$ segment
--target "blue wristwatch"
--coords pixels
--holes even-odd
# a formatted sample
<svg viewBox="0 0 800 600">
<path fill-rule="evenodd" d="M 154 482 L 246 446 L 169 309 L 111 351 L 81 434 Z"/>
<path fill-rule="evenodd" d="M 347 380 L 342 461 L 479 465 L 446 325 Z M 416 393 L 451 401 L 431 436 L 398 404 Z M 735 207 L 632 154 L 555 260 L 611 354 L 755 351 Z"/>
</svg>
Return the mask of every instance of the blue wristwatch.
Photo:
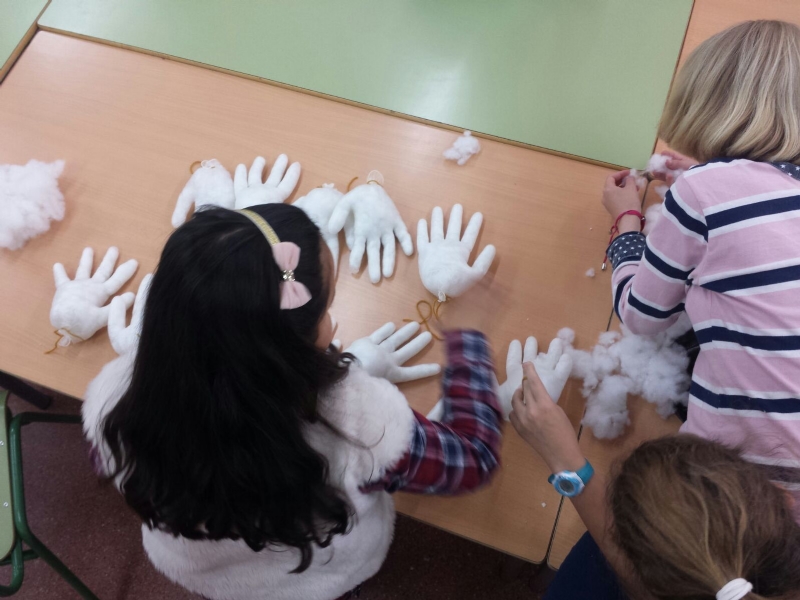
<svg viewBox="0 0 800 600">
<path fill-rule="evenodd" d="M 551 483 L 557 492 L 562 495 L 569 498 L 579 495 L 594 475 L 594 469 L 587 459 L 586 464 L 577 471 L 562 471 L 551 475 L 548 479 L 548 483 Z"/>
</svg>

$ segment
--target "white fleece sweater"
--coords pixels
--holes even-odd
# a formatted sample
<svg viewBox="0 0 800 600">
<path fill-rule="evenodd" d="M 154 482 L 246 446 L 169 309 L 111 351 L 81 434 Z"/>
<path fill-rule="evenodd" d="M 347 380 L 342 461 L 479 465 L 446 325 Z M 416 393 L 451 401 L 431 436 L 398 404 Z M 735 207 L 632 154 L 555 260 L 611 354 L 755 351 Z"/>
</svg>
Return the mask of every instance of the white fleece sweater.
<svg viewBox="0 0 800 600">
<path fill-rule="evenodd" d="M 366 451 L 334 435 L 321 425 L 308 425 L 306 435 L 308 442 L 329 460 L 331 483 L 346 493 L 355 512 L 352 531 L 337 537 L 327 549 L 315 549 L 312 565 L 302 574 L 289 573 L 299 564 L 299 551 L 286 548 L 253 552 L 243 541 L 224 540 L 220 541 L 190 540 L 142 526 L 143 547 L 156 568 L 170 579 L 190 590 L 212 600 L 334 600 L 375 574 L 384 560 L 392 539 L 395 517 L 393 500 L 387 492 L 361 493 L 358 487 L 380 478 L 386 470 L 396 464 L 411 445 L 414 417 L 403 394 L 387 380 L 373 378 L 356 366 L 351 366 L 349 375 L 320 399 L 320 410 L 327 420 L 347 436 L 364 443 L 370 450 Z M 123 355 L 106 365 L 88 387 L 83 412 L 85 434 L 104 460 L 108 460 L 108 450 L 98 434 L 98 427 L 104 415 L 116 404 L 130 381 L 133 355 Z"/>
</svg>

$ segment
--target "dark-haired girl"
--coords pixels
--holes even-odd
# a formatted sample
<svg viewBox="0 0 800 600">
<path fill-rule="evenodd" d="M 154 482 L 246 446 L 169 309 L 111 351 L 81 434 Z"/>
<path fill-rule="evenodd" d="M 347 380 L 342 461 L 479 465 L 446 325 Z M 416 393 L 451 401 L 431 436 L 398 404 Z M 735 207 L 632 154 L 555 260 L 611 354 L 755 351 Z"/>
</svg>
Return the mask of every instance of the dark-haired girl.
<svg viewBox="0 0 800 600">
<path fill-rule="evenodd" d="M 215 209 L 200 212 L 173 233 L 165 246 L 146 301 L 138 348 L 107 364 L 86 392 L 84 426 L 103 474 L 113 478 L 129 505 L 142 517 L 144 547 L 157 569 L 187 589 L 212 599 L 283 599 L 330 600 L 344 595 L 378 571 L 391 544 L 395 515 L 391 492 L 399 490 L 436 494 L 457 494 L 485 484 L 499 463 L 499 410 L 492 385 L 493 367 L 486 338 L 476 331 L 450 331 L 446 337 L 448 361 L 444 375 L 445 418 L 442 423 L 428 421 L 409 407 L 403 394 L 387 380 L 376 378 L 331 345 L 333 330 L 328 310 L 334 298 L 334 262 L 316 227 L 298 207 L 271 203 L 242 211 Z"/>
</svg>

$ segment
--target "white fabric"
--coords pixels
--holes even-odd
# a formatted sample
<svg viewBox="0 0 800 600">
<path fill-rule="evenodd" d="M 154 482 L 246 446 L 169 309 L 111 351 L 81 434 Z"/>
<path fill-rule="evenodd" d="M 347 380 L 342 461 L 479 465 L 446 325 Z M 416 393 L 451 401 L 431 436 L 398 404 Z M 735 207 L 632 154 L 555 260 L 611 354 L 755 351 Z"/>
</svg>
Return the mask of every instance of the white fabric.
<svg viewBox="0 0 800 600">
<path fill-rule="evenodd" d="M 381 184 L 376 182 L 357 186 L 345 195 L 337 205 L 329 222 L 329 231 L 337 233 L 342 230 L 350 217 L 352 225 L 347 227 L 346 238 L 350 252 L 349 264 L 352 273 L 357 273 L 361 267 L 365 250 L 367 255 L 369 276 L 372 283 L 378 283 L 381 279 L 381 272 L 385 278 L 393 275 L 395 264 L 395 236 L 399 242 L 404 253 L 409 257 L 413 252 L 413 241 L 394 203 Z M 381 268 L 381 245 L 383 249 L 383 256 Z"/>
<path fill-rule="evenodd" d="M 670 160 L 670 156 L 659 154 L 653 154 L 649 160 L 647 165 L 646 172 L 653 174 L 663 174 L 666 176 L 672 176 L 673 180 L 680 176 L 684 171 L 683 169 L 669 169 L 665 164 Z"/>
<path fill-rule="evenodd" d="M 58 186 L 58 180 L 64 169 L 64 161 L 60 160 L 50 163 L 46 163 L 36 160 L 31 160 L 25 165 L 0 165 L 0 247 L 15 250 L 21 248 L 28 240 L 49 230 L 51 221 L 61 221 L 65 212 L 64 197 Z"/>
<path fill-rule="evenodd" d="M 562 340 L 558 338 L 552 340 L 547 353 L 538 353 L 538 343 L 535 337 L 529 336 L 526 341 L 524 348 L 519 340 L 513 340 L 509 346 L 506 363 L 506 381 L 498 386 L 498 398 L 504 418 L 508 421 L 512 406 L 512 396 L 521 387 L 523 378 L 523 370 L 522 366 L 524 362 L 532 362 L 546 390 L 554 402 L 558 402 L 571 373 L 572 365 L 572 360 L 570 355 L 564 352 L 564 345 Z"/>
<path fill-rule="evenodd" d="M 130 325 L 126 326 L 127 305 L 122 297 L 115 297 L 111 300 L 108 316 L 108 335 L 112 347 L 119 356 L 128 353 L 135 353 L 138 347 L 144 309 L 150 285 L 153 275 L 148 273 L 142 280 L 138 289 L 134 303 Z"/>
<path fill-rule="evenodd" d="M 339 253 L 339 233 L 331 230 L 329 224 L 332 213 L 344 194 L 337 190 L 333 183 L 325 183 L 322 187 L 313 189 L 306 195 L 296 200 L 293 204 L 304 211 L 319 229 L 324 240 L 331 251 L 334 261 L 334 275 L 338 269 Z"/>
<path fill-rule="evenodd" d="M 740 600 L 749 594 L 753 590 L 753 585 L 745 579 L 741 578 L 737 578 L 727 583 L 716 595 L 716 600 Z"/>
<path fill-rule="evenodd" d="M 241 541 L 224 540 L 220 541 L 190 540 L 142 527 L 144 547 L 154 566 L 171 580 L 194 592 L 212 600 L 331 600 L 339 597 L 376 573 L 384 560 L 392 539 L 395 515 L 392 497 L 386 492 L 360 493 L 359 487 L 382 476 L 386 470 L 396 464 L 411 445 L 414 417 L 403 394 L 387 380 L 370 377 L 363 369 L 352 366 L 346 379 L 320 397 L 320 410 L 327 420 L 348 438 L 363 443 L 368 450 L 336 435 L 321 424 L 308 425 L 305 439 L 328 459 L 330 481 L 346 494 L 355 512 L 352 529 L 348 534 L 335 537 L 330 547 L 315 550 L 312 565 L 303 574 L 290 574 L 299 562 L 299 552 L 285 548 L 253 552 Z M 107 462 L 109 453 L 98 435 L 98 428 L 104 415 L 115 405 L 129 383 L 135 354 L 127 353 L 107 364 L 89 386 L 82 409 L 86 436 Z"/>
<path fill-rule="evenodd" d="M 458 297 L 474 285 L 485 276 L 492 264 L 496 251 L 494 245 L 487 245 L 478 256 L 471 267 L 468 262 L 481 228 L 483 218 L 481 213 L 474 213 L 461 237 L 463 209 L 459 203 L 452 208 L 446 236 L 444 230 L 442 208 L 436 207 L 432 211 L 430 240 L 428 236 L 428 225 L 425 219 L 420 220 L 418 225 L 417 244 L 420 277 L 425 288 L 444 302 L 449 297 Z"/>
<path fill-rule="evenodd" d="M 239 164 L 235 171 L 234 177 L 235 209 L 241 210 L 255 205 L 284 202 L 292 193 L 297 185 L 301 172 L 301 163 L 293 162 L 287 171 L 288 157 L 284 154 L 280 154 L 276 160 L 266 180 L 262 181 L 266 160 L 260 156 L 255 159 L 248 173 L 245 164 Z"/>
<path fill-rule="evenodd" d="M 411 338 L 419 331 L 420 325 L 416 322 L 409 323 L 396 332 L 394 324 L 390 322 L 384 325 L 369 336 L 355 341 L 346 351 L 354 355 L 363 367 L 371 376 L 384 378 L 394 383 L 410 381 L 436 375 L 442 370 L 439 364 L 425 364 L 405 367 L 401 366 L 422 351 L 432 341 L 432 334 L 426 331 L 412 340 Z"/>
<path fill-rule="evenodd" d="M 74 280 L 69 279 L 63 264 L 57 262 L 53 268 L 56 290 L 51 307 L 50 320 L 52 325 L 62 337 L 58 344 L 64 346 L 88 339 L 107 324 L 110 308 L 106 303 L 133 275 L 138 266 L 138 262 L 132 258 L 114 269 L 119 255 L 119 249 L 111 246 L 93 276 L 92 271 L 94 255 L 93 248 L 84 248 Z M 135 297 L 132 292 L 127 292 L 119 297 L 127 309 L 132 305 Z"/>
<path fill-rule="evenodd" d="M 444 151 L 443 155 L 445 159 L 456 161 L 458 165 L 462 166 L 468 161 L 471 156 L 480 152 L 481 148 L 480 144 L 477 138 L 473 137 L 470 131 L 466 131 L 456 139 L 451 147 Z"/>
<path fill-rule="evenodd" d="M 197 210 L 205 206 L 216 206 L 229 209 L 234 208 L 234 195 L 233 182 L 230 174 L 218 160 L 214 159 L 202 160 L 200 166 L 191 176 L 178 197 L 172 217 L 172 227 L 178 227 L 185 222 L 190 209 L 193 204 Z"/>
</svg>

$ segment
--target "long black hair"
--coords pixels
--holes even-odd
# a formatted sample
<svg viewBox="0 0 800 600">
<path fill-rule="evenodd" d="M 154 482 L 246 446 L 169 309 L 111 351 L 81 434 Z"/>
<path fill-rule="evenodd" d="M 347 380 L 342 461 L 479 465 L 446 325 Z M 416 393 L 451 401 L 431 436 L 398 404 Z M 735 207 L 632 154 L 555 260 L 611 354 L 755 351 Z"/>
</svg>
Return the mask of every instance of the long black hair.
<svg viewBox="0 0 800 600">
<path fill-rule="evenodd" d="M 347 362 L 340 353 L 315 347 L 319 323 L 326 312 L 333 279 L 323 267 L 320 231 L 300 209 L 283 203 L 252 207 L 270 224 L 282 241 L 294 242 L 302 249 L 295 278 L 307 286 L 313 298 L 304 306 L 290 310 L 279 309 L 279 288 L 282 278 L 266 238 L 250 220 L 236 211 L 221 209 L 202 210 L 172 234 L 163 251 L 150 288 L 130 387 L 104 420 L 101 430 L 112 454 L 125 499 L 149 527 L 193 539 L 241 539 L 255 551 L 280 545 L 300 549 L 301 561 L 295 572 L 303 572 L 311 563 L 314 544 L 325 548 L 336 534 L 347 533 L 353 512 L 345 496 L 327 482 L 328 462 L 303 438 L 304 425 L 324 420 L 318 413 L 318 395 L 347 375 Z"/>
</svg>

